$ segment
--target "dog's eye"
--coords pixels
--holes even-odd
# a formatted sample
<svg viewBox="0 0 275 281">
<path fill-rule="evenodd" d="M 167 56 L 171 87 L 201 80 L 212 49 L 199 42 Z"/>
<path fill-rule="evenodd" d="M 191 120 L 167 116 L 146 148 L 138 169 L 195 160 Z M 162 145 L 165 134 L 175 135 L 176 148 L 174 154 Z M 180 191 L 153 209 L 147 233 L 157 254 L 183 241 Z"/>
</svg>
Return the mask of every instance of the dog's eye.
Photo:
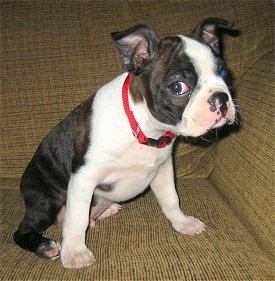
<svg viewBox="0 0 275 281">
<path fill-rule="evenodd" d="M 180 96 L 187 94 L 190 90 L 190 89 L 185 83 L 177 81 L 178 82 L 175 82 L 169 86 L 169 90 L 173 95 Z"/>
<path fill-rule="evenodd" d="M 219 70 L 219 76 L 223 78 L 227 78 L 228 74 L 229 73 L 227 68 L 225 67 L 221 67 Z"/>
</svg>

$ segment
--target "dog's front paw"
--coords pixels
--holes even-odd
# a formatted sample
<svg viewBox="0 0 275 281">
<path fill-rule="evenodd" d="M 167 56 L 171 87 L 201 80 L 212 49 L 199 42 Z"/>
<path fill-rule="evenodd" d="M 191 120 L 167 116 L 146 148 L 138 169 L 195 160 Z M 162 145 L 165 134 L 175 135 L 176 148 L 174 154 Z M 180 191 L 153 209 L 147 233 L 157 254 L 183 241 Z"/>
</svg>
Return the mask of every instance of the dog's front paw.
<svg viewBox="0 0 275 281">
<path fill-rule="evenodd" d="M 192 235 L 200 234 L 201 232 L 205 231 L 205 226 L 202 222 L 195 218 L 190 216 L 185 216 L 173 222 L 172 224 L 175 230 L 183 234 Z"/>
<path fill-rule="evenodd" d="M 94 263 L 95 261 L 95 259 L 93 254 L 87 247 L 85 250 L 79 251 L 71 251 L 63 249 L 61 251 L 61 261 L 64 267 L 67 268 L 79 268 L 86 267 Z"/>
</svg>

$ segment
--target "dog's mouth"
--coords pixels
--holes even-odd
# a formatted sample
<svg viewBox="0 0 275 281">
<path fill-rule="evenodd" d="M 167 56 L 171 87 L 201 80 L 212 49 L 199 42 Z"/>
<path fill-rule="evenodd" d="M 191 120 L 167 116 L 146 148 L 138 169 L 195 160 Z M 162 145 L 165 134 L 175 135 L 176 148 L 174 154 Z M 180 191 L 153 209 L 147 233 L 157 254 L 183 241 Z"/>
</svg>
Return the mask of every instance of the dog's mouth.
<svg viewBox="0 0 275 281">
<path fill-rule="evenodd" d="M 210 127 L 207 131 L 217 128 L 221 127 L 225 125 L 232 125 L 234 123 L 235 119 L 235 118 L 232 119 L 231 117 L 231 119 L 223 117 L 220 119 L 215 121 L 215 125 L 214 123 L 213 126 Z"/>
<path fill-rule="evenodd" d="M 203 116 L 202 118 L 195 118 L 188 120 L 183 120 L 177 127 L 178 131 L 178 135 L 181 135 L 187 137 L 199 137 L 204 135 L 211 131 L 222 127 L 226 125 L 233 125 L 236 121 L 235 113 L 232 112 L 232 114 L 214 120 L 208 119 Z"/>
<path fill-rule="evenodd" d="M 196 106 L 192 105 L 186 109 L 183 115 L 182 122 L 177 128 L 180 134 L 184 136 L 197 137 L 201 136 L 214 129 L 220 128 L 225 125 L 233 125 L 236 121 L 236 112 L 234 104 L 224 93 L 222 97 L 225 101 L 221 102 L 220 92 L 211 96 L 212 98 L 198 100 L 196 103 Z"/>
</svg>

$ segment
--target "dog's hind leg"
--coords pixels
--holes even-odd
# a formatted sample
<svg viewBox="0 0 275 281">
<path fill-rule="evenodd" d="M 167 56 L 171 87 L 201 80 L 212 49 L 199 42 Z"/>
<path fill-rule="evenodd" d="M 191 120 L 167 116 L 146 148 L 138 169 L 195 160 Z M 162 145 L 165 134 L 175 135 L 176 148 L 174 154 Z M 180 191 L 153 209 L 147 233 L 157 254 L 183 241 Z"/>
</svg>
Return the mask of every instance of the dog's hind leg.
<svg viewBox="0 0 275 281">
<path fill-rule="evenodd" d="M 102 197 L 95 195 L 94 195 L 91 206 L 90 214 L 90 218 L 89 227 L 92 228 L 95 226 L 95 220 L 98 219 L 104 219 L 110 217 L 111 217 L 117 214 L 121 208 L 122 207 L 118 204 L 114 203 L 111 201 Z"/>
<path fill-rule="evenodd" d="M 97 218 L 99 219 L 103 219 L 111 217 L 117 214 L 121 209 L 121 205 L 117 204 L 118 203 L 113 203 Z"/>
<path fill-rule="evenodd" d="M 25 215 L 19 226 L 17 231 L 14 234 L 14 241 L 21 247 L 26 250 L 33 252 L 38 256 L 42 258 L 51 259 L 55 259 L 59 257 L 60 249 L 60 244 L 48 238 L 42 236 L 43 233 L 48 227 L 54 223 L 57 214 L 61 206 L 56 202 L 47 198 L 43 197 L 43 200 L 39 200 L 36 196 L 36 202 L 30 203 L 25 198 L 26 204 L 26 210 Z"/>
</svg>

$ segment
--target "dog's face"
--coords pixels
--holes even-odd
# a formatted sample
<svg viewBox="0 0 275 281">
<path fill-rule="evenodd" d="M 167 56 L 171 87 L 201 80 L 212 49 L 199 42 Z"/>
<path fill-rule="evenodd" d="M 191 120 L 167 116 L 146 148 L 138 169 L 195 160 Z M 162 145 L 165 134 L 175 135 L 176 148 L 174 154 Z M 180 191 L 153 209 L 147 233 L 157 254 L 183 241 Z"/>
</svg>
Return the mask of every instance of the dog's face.
<svg viewBox="0 0 275 281">
<path fill-rule="evenodd" d="M 134 102 L 145 101 L 152 116 L 172 131 L 179 135 L 196 137 L 204 134 L 211 129 L 220 127 L 227 123 L 232 124 L 235 119 L 235 108 L 227 85 L 229 72 L 222 58 L 221 41 L 220 35 L 222 30 L 231 28 L 234 23 L 224 20 L 211 18 L 203 21 L 195 28 L 191 36 L 182 36 L 168 37 L 160 40 L 155 33 L 145 26 L 136 26 L 125 31 L 111 34 L 121 52 L 123 65 L 129 72 L 133 73 L 130 91 Z"/>
</svg>

